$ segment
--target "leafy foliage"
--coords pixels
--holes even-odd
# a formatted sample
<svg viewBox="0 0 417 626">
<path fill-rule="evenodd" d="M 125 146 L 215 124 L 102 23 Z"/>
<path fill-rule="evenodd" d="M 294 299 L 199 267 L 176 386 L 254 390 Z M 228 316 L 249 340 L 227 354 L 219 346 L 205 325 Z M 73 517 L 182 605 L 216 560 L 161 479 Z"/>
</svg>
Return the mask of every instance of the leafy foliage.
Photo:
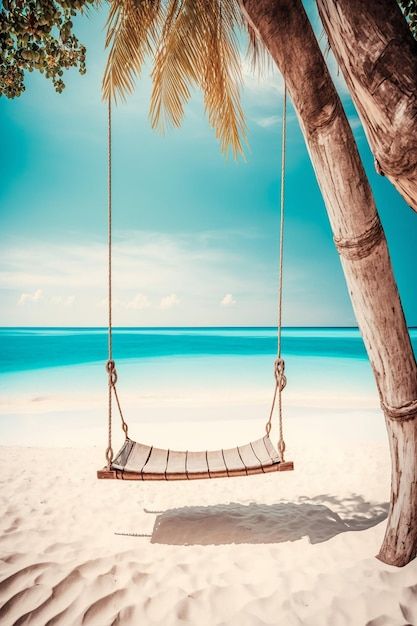
<svg viewBox="0 0 417 626">
<path fill-rule="evenodd" d="M 184 107 L 190 98 L 193 86 L 202 89 L 207 115 L 224 150 L 231 148 L 235 155 L 242 151 L 242 145 L 245 135 L 245 122 L 240 100 L 241 64 L 237 36 L 243 22 L 237 0 L 113 0 L 108 23 L 107 45 L 111 47 L 103 83 L 103 93 L 106 98 L 123 98 L 134 89 L 134 78 L 139 75 L 147 54 L 150 53 L 153 60 L 152 80 L 153 84 L 150 107 L 151 124 L 163 130 L 169 125 L 180 126 L 183 117 Z"/>
<path fill-rule="evenodd" d="M 24 79 L 26 71 L 38 70 L 51 80 L 57 92 L 62 92 L 65 86 L 62 78 L 64 69 L 75 67 L 79 69 L 80 73 L 85 73 L 85 60 L 86 50 L 73 33 L 72 18 L 87 5 L 92 4 L 93 0 L 3 0 L 0 15 L 0 94 L 10 98 L 20 96 L 25 89 Z"/>
<path fill-rule="evenodd" d="M 397 0 L 399 5 L 403 12 L 408 22 L 411 31 L 417 40 L 417 0 Z"/>
<path fill-rule="evenodd" d="M 156 44 L 162 17 L 160 1 L 126 0 L 112 0 L 107 25 L 106 47 L 111 45 L 110 52 L 103 80 L 103 95 L 105 99 L 119 95 L 124 99 L 126 94 L 134 89 L 134 78 L 138 76 L 141 68 L 148 54 L 152 53 Z"/>
<path fill-rule="evenodd" d="M 153 126 L 163 130 L 169 125 L 180 126 L 185 108 L 194 87 L 201 89 L 209 121 L 214 128 L 223 150 L 231 148 L 234 155 L 242 153 L 246 127 L 240 99 L 241 73 L 241 61 L 238 45 L 238 34 L 244 27 L 249 29 L 249 46 L 253 64 L 260 72 L 269 55 L 254 32 L 243 21 L 238 0 L 109 0 L 110 10 L 107 25 L 106 45 L 110 50 L 103 81 L 103 95 L 105 99 L 124 99 L 132 90 L 148 55 L 153 61 L 152 77 L 153 83 L 150 107 L 150 117 Z M 39 71 L 52 81 L 57 92 L 61 92 L 65 87 L 62 77 L 65 69 L 74 67 L 84 74 L 86 50 L 74 34 L 72 18 L 100 0 L 3 0 L 0 11 L 0 94 L 12 98 L 21 95 L 25 88 L 25 72 Z M 417 38 L 417 0 L 397 0 L 415 37 Z"/>
</svg>

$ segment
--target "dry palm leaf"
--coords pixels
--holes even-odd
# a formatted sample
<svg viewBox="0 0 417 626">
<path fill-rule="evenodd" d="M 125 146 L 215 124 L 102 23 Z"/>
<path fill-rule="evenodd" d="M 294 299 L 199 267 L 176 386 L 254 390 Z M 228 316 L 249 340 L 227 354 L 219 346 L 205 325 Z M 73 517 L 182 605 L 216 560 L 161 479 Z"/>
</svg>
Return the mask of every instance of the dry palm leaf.
<svg viewBox="0 0 417 626">
<path fill-rule="evenodd" d="M 107 46 L 112 44 L 103 83 L 104 98 L 122 96 L 133 90 L 134 79 L 139 73 L 147 54 L 154 52 L 153 83 L 150 107 L 151 124 L 163 130 L 169 125 L 180 126 L 183 117 L 184 107 L 190 97 L 193 85 L 202 88 L 207 115 L 224 152 L 231 148 L 235 156 L 243 151 L 246 127 L 240 100 L 241 72 L 241 60 L 236 36 L 243 23 L 237 0 L 116 0 L 112 0 L 108 24 Z"/>
<path fill-rule="evenodd" d="M 237 43 L 236 30 L 242 24 L 238 4 L 233 0 L 218 0 L 210 3 L 207 22 L 207 45 L 204 72 L 201 85 L 204 93 L 204 98 L 209 120 L 215 130 L 223 151 L 231 147 L 235 156 L 243 151 L 242 141 L 245 137 L 245 122 L 240 100 L 241 68 L 241 60 Z"/>
<path fill-rule="evenodd" d="M 260 75 L 266 71 L 270 71 L 272 64 L 272 60 L 270 54 L 265 45 L 251 25 L 247 22 L 248 42 L 248 55 L 252 71 L 256 72 Z"/>
<path fill-rule="evenodd" d="M 198 6 L 199 2 L 195 0 L 171 0 L 168 6 L 152 73 L 153 84 L 150 107 L 150 114 L 152 126 L 164 130 L 167 124 L 180 125 L 183 117 L 184 106 L 190 97 L 190 88 L 192 84 L 197 82 L 201 71 L 204 32 L 201 27 L 201 13 Z"/>
<path fill-rule="evenodd" d="M 127 93 L 132 92 L 134 88 L 134 78 L 139 75 L 147 54 L 151 53 L 158 37 L 158 27 L 162 19 L 162 6 L 160 0 L 112 0 L 110 4 L 110 11 L 107 23 L 106 47 L 111 46 L 103 79 L 103 97 L 107 99 L 112 98 L 116 99 L 118 95 L 124 99 Z"/>
</svg>

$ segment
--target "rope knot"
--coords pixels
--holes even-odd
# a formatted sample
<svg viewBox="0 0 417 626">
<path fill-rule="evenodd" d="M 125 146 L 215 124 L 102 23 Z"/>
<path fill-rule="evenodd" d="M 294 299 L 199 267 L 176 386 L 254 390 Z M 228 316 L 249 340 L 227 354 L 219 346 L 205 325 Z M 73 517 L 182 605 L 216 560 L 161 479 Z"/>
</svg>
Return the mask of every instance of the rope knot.
<svg viewBox="0 0 417 626">
<path fill-rule="evenodd" d="M 282 462 L 284 462 L 284 455 L 286 447 L 285 443 L 283 439 L 280 439 L 278 443 L 278 450 L 281 463 Z"/>
<path fill-rule="evenodd" d="M 274 363 L 274 373 L 277 385 L 279 390 L 281 391 L 286 387 L 287 381 L 285 374 L 285 364 L 284 360 L 279 356 Z"/>
<path fill-rule="evenodd" d="M 107 461 L 107 466 L 109 470 L 111 468 L 111 464 L 113 460 L 113 450 L 111 446 L 109 445 L 106 450 L 105 456 Z"/>
<path fill-rule="evenodd" d="M 109 359 L 106 364 L 106 371 L 108 372 L 110 383 L 113 387 L 117 382 L 117 373 L 115 364 L 114 360 L 110 359 Z"/>
</svg>

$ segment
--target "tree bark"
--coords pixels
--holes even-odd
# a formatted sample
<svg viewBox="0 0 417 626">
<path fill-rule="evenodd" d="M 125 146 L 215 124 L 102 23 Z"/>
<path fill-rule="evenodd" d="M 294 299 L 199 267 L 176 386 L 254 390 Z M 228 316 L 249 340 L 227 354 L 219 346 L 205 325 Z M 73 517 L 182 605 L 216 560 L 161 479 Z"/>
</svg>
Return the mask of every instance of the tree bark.
<svg viewBox="0 0 417 626">
<path fill-rule="evenodd" d="M 265 44 L 285 79 L 296 110 L 326 206 L 356 316 L 373 369 L 388 429 L 393 467 L 393 488 L 386 535 L 379 557 L 388 563 L 403 566 L 417 554 L 417 526 L 416 522 L 417 500 L 417 368 L 395 280 L 393 275 L 386 241 L 369 184 L 361 162 L 352 132 L 311 27 L 300 0 L 239 0 L 243 13 Z"/>
<path fill-rule="evenodd" d="M 317 0 L 317 6 L 333 52 L 341 69 L 360 117 L 376 161 L 377 171 L 387 176 L 411 207 L 417 211 L 417 135 L 416 130 L 417 108 L 417 44 L 396 1 L 392 0 Z"/>
</svg>

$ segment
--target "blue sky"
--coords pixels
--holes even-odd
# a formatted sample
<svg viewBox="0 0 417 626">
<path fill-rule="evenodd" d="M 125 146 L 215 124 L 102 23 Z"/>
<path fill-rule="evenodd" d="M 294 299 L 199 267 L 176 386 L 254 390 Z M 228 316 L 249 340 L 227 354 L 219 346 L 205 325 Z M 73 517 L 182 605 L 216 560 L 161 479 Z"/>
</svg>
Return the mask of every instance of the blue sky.
<svg viewBox="0 0 417 626">
<path fill-rule="evenodd" d="M 276 72 L 256 79 L 245 62 L 243 98 L 248 121 L 250 146 L 244 162 L 224 158 L 205 118 L 199 93 L 188 106 L 183 126 L 162 136 L 151 130 L 148 122 L 149 80 L 145 70 L 134 95 L 114 112 L 114 154 L 115 324 L 126 325 L 273 325 L 276 320 L 280 131 L 282 81 Z M 1 325 L 104 325 L 106 321 L 106 111 L 100 97 L 100 81 L 105 61 L 104 42 L 105 9 L 79 20 L 76 30 L 88 49 L 86 77 L 73 72 L 65 74 L 66 90 L 59 96 L 42 76 L 31 75 L 25 95 L 14 101 L 0 100 L 1 150 L 0 226 L 2 237 L 0 268 Z M 284 323 L 288 325 L 354 325 L 355 321 L 325 210 L 294 113 L 290 107 L 288 125 L 287 214 Z M 383 221 L 408 323 L 417 325 L 417 298 L 413 273 L 417 235 L 417 217 L 387 181 L 376 174 L 365 137 L 345 87 L 331 59 L 333 73 L 357 139 Z M 313 7 L 308 6 L 316 29 L 321 32 Z"/>
</svg>

